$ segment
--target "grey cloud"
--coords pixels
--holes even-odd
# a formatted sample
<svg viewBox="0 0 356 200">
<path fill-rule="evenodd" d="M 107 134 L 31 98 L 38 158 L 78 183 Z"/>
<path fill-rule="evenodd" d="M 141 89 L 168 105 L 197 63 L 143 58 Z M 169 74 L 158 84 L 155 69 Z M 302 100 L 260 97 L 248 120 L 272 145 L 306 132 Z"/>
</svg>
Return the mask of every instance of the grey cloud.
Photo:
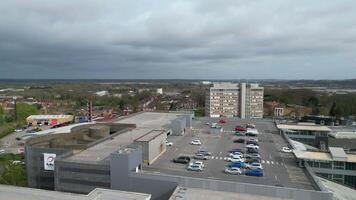
<svg viewBox="0 0 356 200">
<path fill-rule="evenodd" d="M 349 0 L 332 1 L 328 0 L 306 1 L 279 0 L 271 1 L 206 0 L 188 1 L 115 1 L 73 0 L 52 1 L 40 0 L 23 1 L 17 0 L 2 0 L 0 4 L 0 68 L 0 78 L 212 78 L 304 78 L 329 78 L 332 72 L 335 78 L 350 78 L 351 74 L 356 75 L 355 59 L 356 45 L 356 2 Z M 292 76 L 297 69 L 299 76 Z M 255 73 L 260 69 L 265 73 Z M 354 72 L 345 74 L 344 70 Z M 308 62 L 312 66 L 304 66 Z M 37 73 L 27 73 L 32 70 Z"/>
</svg>

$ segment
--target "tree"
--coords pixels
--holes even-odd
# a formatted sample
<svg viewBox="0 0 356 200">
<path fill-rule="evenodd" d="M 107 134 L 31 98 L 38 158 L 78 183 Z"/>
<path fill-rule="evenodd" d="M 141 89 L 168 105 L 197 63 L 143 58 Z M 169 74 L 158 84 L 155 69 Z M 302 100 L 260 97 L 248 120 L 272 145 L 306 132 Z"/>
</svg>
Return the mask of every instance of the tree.
<svg viewBox="0 0 356 200">
<path fill-rule="evenodd" d="M 330 109 L 329 115 L 332 116 L 336 116 L 336 102 L 334 101 Z"/>
</svg>

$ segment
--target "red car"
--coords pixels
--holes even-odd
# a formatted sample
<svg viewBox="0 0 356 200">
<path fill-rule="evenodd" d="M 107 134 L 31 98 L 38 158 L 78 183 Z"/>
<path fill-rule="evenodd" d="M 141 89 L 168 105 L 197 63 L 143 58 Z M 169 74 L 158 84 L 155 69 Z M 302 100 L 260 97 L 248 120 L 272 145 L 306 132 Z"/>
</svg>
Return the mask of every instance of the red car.
<svg viewBox="0 0 356 200">
<path fill-rule="evenodd" d="M 247 130 L 243 127 L 241 126 L 236 126 L 235 129 L 235 131 L 242 131 L 240 132 L 245 131 Z"/>
<path fill-rule="evenodd" d="M 219 123 L 223 124 L 227 122 L 226 121 L 222 119 L 221 120 L 220 118 Z"/>
</svg>

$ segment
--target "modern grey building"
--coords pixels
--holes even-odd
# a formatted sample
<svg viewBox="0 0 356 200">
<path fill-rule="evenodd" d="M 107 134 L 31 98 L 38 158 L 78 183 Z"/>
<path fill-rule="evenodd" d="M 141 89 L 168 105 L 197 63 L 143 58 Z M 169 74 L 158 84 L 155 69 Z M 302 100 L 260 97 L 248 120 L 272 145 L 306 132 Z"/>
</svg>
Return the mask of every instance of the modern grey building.
<svg viewBox="0 0 356 200">
<path fill-rule="evenodd" d="M 215 83 L 212 88 L 211 86 L 206 93 L 206 115 L 210 117 L 239 117 L 243 119 L 248 118 L 263 118 L 263 108 L 264 88 L 259 86 L 258 84 L 250 84 L 242 83 L 238 84 L 228 83 Z"/>
</svg>

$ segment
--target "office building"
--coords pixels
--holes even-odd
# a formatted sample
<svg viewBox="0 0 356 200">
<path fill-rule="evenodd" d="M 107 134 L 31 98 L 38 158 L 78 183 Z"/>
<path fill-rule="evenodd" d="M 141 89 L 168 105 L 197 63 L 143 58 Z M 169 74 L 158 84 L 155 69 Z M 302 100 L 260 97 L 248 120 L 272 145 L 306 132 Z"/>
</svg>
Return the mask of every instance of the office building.
<svg viewBox="0 0 356 200">
<path fill-rule="evenodd" d="M 242 83 L 238 84 L 230 83 L 216 83 L 211 87 L 209 88 L 206 94 L 206 115 L 210 117 L 239 117 L 243 119 L 258 118 L 263 118 L 263 108 L 264 88 L 259 86 L 258 84 L 250 84 Z"/>
</svg>

